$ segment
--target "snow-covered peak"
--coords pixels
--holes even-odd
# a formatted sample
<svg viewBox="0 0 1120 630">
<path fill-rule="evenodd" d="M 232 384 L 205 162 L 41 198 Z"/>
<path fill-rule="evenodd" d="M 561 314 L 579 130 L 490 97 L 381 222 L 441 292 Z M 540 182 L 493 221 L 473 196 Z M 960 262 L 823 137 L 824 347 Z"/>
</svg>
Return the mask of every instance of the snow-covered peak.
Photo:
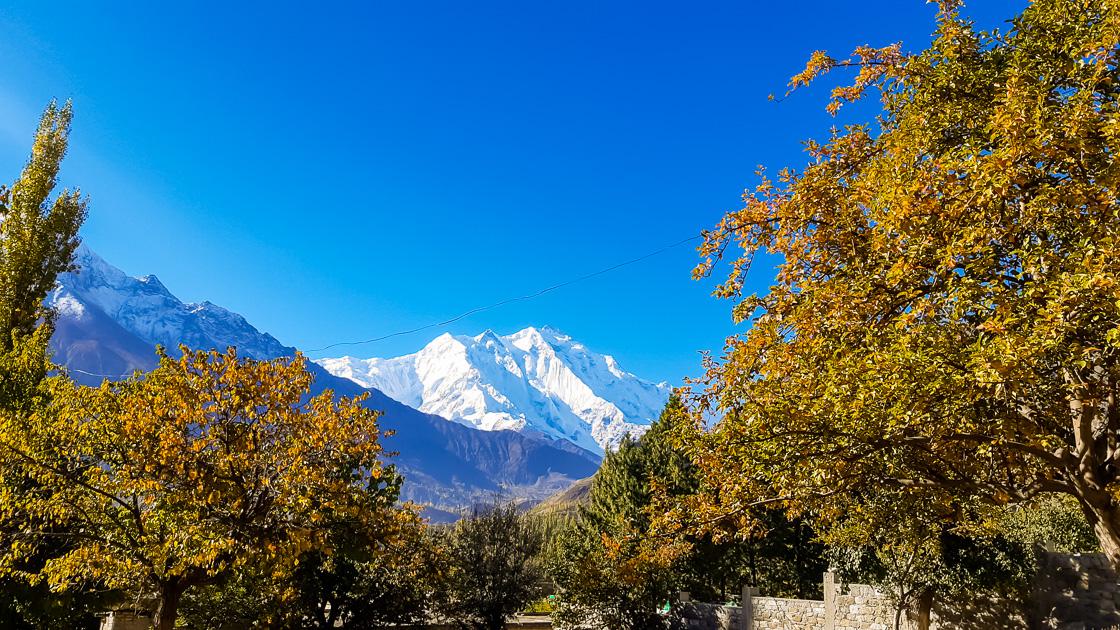
<svg viewBox="0 0 1120 630">
<path fill-rule="evenodd" d="M 80 267 L 77 272 L 59 274 L 57 287 L 48 298 L 48 302 L 57 306 L 64 316 L 80 316 L 83 309 L 91 306 L 101 310 L 125 329 L 151 345 L 164 345 L 173 353 L 182 343 L 193 349 L 222 349 L 235 345 L 241 355 L 259 359 L 267 359 L 294 354 L 294 349 L 282 345 L 271 335 L 259 331 L 238 314 L 208 302 L 185 304 L 172 294 L 156 276 L 131 277 L 108 263 L 83 243 L 75 251 L 74 262 Z"/>
<path fill-rule="evenodd" d="M 666 384 L 655 385 L 621 369 L 612 357 L 595 353 L 555 327 L 527 328 L 505 337 L 488 330 L 474 337 L 442 334 L 417 353 L 391 359 L 346 357 L 316 361 L 331 373 L 380 390 L 404 404 L 486 430 L 513 429 L 567 440 L 596 453 L 616 447 L 626 433 L 638 437 L 658 417 L 671 392 Z"/>
</svg>

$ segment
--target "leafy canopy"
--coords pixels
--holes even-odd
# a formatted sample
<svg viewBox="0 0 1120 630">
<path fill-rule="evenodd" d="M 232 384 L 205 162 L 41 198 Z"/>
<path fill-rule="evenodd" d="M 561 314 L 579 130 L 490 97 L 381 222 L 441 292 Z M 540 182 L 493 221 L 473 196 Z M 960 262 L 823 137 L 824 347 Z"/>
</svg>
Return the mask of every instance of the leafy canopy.
<svg viewBox="0 0 1120 630">
<path fill-rule="evenodd" d="M 539 556 L 544 542 L 542 532 L 530 515 L 522 513 L 515 503 L 496 500 L 491 506 L 472 506 L 471 513 L 459 521 L 445 539 L 447 554 L 452 566 L 446 578 L 440 598 L 439 612 L 456 623 L 460 628 L 476 630 L 502 630 L 508 617 L 537 598 L 542 591 L 544 575 Z"/>
<path fill-rule="evenodd" d="M 675 495 L 691 492 L 697 483 L 687 457 L 671 447 L 668 436 L 679 408 L 679 400 L 674 397 L 651 428 L 637 442 L 625 435 L 616 452 L 608 452 L 593 479 L 588 506 L 580 506 L 578 523 L 561 533 L 548 570 L 561 589 L 561 605 L 554 618 L 561 627 L 600 627 L 612 630 L 642 630 L 664 628 L 666 621 L 659 611 L 669 599 L 675 580 L 673 561 L 688 549 L 678 541 L 650 538 L 654 478 L 662 480 L 666 492 Z"/>
<path fill-rule="evenodd" d="M 1067 493 L 1079 503 L 1113 565 L 1120 569 L 1120 409 L 1116 408 L 1120 370 L 1120 229 L 1116 157 L 1120 144 L 1120 4 L 1115 0 L 1036 0 L 1002 32 L 979 32 L 959 14 L 957 0 L 943 0 L 933 45 L 918 54 L 903 54 L 899 46 L 860 49 L 846 61 L 819 52 L 790 84 L 794 89 L 837 67 L 860 68 L 853 85 L 834 91 L 831 109 L 877 90 L 884 109 L 873 124 L 834 129 L 827 141 L 804 143 L 811 162 L 801 170 L 784 170 L 744 194 L 744 202 L 707 235 L 697 276 L 713 273 L 719 260 L 739 251 L 717 296 L 735 300 L 734 318 L 752 323 L 749 331 L 733 337 L 694 388 L 692 404 L 723 416 L 712 432 L 697 429 L 691 443 L 703 469 L 712 511 L 748 528 L 752 505 L 775 504 L 830 520 L 852 501 L 885 488 L 898 491 L 951 522 L 965 504 L 1026 504 L 1043 493 Z M 759 249 L 785 257 L 767 294 L 743 296 L 744 277 Z"/>
<path fill-rule="evenodd" d="M 68 142 L 72 113 L 69 101 L 61 107 L 52 101 L 40 119 L 29 160 L 11 188 L 0 186 L 0 409 L 5 413 L 29 413 L 45 404 L 48 394 L 44 381 L 51 367 L 48 345 L 52 331 L 53 311 L 43 306 L 43 299 L 54 285 L 57 274 L 71 269 L 72 252 L 79 242 L 77 233 L 86 216 L 86 202 L 77 191 L 64 191 L 50 201 Z M 32 584 L 12 576 L 0 576 L 0 626 L 16 628 L 69 628 L 97 626 L 89 608 L 103 605 L 101 592 L 53 592 L 44 584 Z M 0 463 L 0 493 L 23 490 L 34 483 L 17 470 Z M 19 569 L 35 573 L 49 557 L 57 556 L 65 542 L 57 540 L 41 548 L 39 553 L 21 559 Z M 18 521 L 0 517 L 0 543 L 22 528 Z"/>
<path fill-rule="evenodd" d="M 43 113 L 35 137 L 31 157 L 18 179 L 10 189 L 0 185 L 0 315 L 0 350 L 12 351 L 15 337 L 28 337 L 45 319 L 48 323 L 53 317 L 52 312 L 43 306 L 43 300 L 54 285 L 57 274 L 76 269 L 72 264 L 73 253 L 80 241 L 76 234 L 87 215 L 87 201 L 82 199 L 78 190 L 64 190 L 50 203 L 49 197 L 55 186 L 61 163 L 66 151 L 72 116 L 71 104 L 67 102 L 61 108 L 53 101 Z"/>
<path fill-rule="evenodd" d="M 20 521 L 26 533 L 4 552 L 4 566 L 13 567 L 20 557 L 33 553 L 43 534 L 61 529 L 72 543 L 65 555 L 49 560 L 40 575 L 54 588 L 74 587 L 95 579 L 154 603 L 157 628 L 172 627 L 181 594 L 194 587 L 220 581 L 247 563 L 270 562 L 281 568 L 310 550 L 330 550 L 330 526 L 344 520 L 373 540 L 399 531 L 398 522 L 415 520 L 413 511 L 394 509 L 401 478 L 384 462 L 376 413 L 362 407 L 362 398 L 335 399 L 331 391 L 306 399 L 312 378 L 301 357 L 262 362 L 237 358 L 236 352 L 193 352 L 185 349 L 180 360 L 162 356 L 160 366 L 151 373 L 95 389 L 78 386 L 63 378 L 52 379 L 50 403 L 29 416 L 8 413 L 0 417 L 0 464 L 19 471 L 36 484 L 21 492 L 0 493 L 0 517 Z"/>
</svg>

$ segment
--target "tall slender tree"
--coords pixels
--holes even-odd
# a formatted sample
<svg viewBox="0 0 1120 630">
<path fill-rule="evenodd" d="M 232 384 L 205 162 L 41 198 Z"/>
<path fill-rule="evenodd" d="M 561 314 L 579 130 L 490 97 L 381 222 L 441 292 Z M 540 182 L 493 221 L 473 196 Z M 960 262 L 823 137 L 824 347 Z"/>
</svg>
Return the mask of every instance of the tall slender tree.
<svg viewBox="0 0 1120 630">
<path fill-rule="evenodd" d="M 72 255 L 80 240 L 76 235 L 87 214 L 87 203 L 78 190 L 66 190 L 51 199 L 63 158 L 66 153 L 73 111 L 69 101 L 60 106 L 54 101 L 43 111 L 33 142 L 31 156 L 12 187 L 0 186 L 0 415 L 26 415 L 42 407 L 48 397 L 44 381 L 51 368 L 48 345 L 53 328 L 53 312 L 42 304 L 60 272 L 73 270 Z M 97 622 L 85 607 L 100 598 L 88 593 L 53 593 L 47 585 L 4 575 L 0 577 L 0 626 L 16 628 L 73 628 Z M 36 484 L 17 469 L 0 463 L 0 493 L 29 491 Z M 36 572 L 49 558 L 62 552 L 64 545 L 56 539 L 40 548 L 38 553 L 24 558 L 15 568 L 25 572 Z M 0 544 L 11 545 L 11 536 L 23 529 L 22 515 L 0 509 Z"/>
<path fill-rule="evenodd" d="M 61 163 L 67 149 L 72 117 L 72 105 L 68 100 L 61 108 L 53 101 L 44 112 L 37 129 L 30 159 L 11 189 L 0 186 L 0 334 L 0 351 L 11 352 L 20 338 L 28 338 L 43 324 L 49 325 L 53 319 L 52 312 L 42 304 L 47 294 L 53 287 L 58 273 L 75 270 L 72 260 L 74 250 L 80 242 L 77 233 L 87 214 L 87 201 L 82 198 L 79 190 L 64 190 L 51 201 L 50 196 L 56 185 Z"/>
</svg>

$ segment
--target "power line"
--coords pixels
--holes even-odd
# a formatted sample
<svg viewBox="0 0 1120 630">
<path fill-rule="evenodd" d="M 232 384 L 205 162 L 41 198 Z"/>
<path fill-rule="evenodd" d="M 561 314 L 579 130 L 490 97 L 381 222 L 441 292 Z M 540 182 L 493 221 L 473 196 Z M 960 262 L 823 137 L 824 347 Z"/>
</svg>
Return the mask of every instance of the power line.
<svg viewBox="0 0 1120 630">
<path fill-rule="evenodd" d="M 108 378 L 113 379 L 122 378 L 126 378 L 133 375 L 132 373 L 124 374 L 102 374 L 94 373 L 71 367 L 59 366 L 59 371 L 71 372 L 75 372 L 91 376 Z"/>
<path fill-rule="evenodd" d="M 306 352 L 317 352 L 340 346 L 353 345 L 360 345 L 378 342 L 391 338 L 410 334 L 428 329 L 447 325 L 456 322 L 474 314 L 514 302 L 532 299 L 544 294 L 612 271 L 641 261 L 660 254 L 695 240 L 702 239 L 703 235 L 696 235 L 677 242 L 650 253 L 612 266 L 578 278 L 548 287 L 537 292 L 519 297 L 502 300 L 493 304 L 473 309 L 447 320 L 360 341 L 339 342 L 318 348 Z"/>
<path fill-rule="evenodd" d="M 341 342 L 330 344 L 321 348 L 313 349 L 305 352 L 317 352 L 340 346 L 351 345 L 360 345 L 378 342 L 384 340 L 454 323 L 471 315 L 514 302 L 532 299 L 547 293 L 609 272 L 647 259 L 704 237 L 700 235 L 696 235 L 671 244 L 655 251 L 568 281 L 550 286 L 534 293 L 518 297 L 502 300 L 493 304 L 470 310 L 450 319 L 361 341 Z M 112 375 L 108 374 L 98 374 L 75 368 L 62 368 L 69 372 L 75 372 L 95 377 L 101 377 L 113 379 L 131 376 L 131 374 Z"/>
</svg>

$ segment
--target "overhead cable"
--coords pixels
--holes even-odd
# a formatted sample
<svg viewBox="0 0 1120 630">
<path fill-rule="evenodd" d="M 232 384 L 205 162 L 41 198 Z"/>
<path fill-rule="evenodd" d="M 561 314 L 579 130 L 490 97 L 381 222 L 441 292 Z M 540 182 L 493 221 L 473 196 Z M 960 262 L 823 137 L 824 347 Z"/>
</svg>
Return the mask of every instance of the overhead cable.
<svg viewBox="0 0 1120 630">
<path fill-rule="evenodd" d="M 660 254 L 690 242 L 703 238 L 701 234 L 677 242 L 650 253 L 568 281 L 550 286 L 534 293 L 518 297 L 506 299 L 489 305 L 470 310 L 450 319 L 425 325 L 407 330 L 403 330 L 365 340 L 332 343 L 321 348 L 312 349 L 305 352 L 318 352 L 340 346 L 371 344 L 395 337 L 410 334 L 432 328 L 444 326 L 456 322 L 474 314 L 511 303 L 535 298 L 547 293 L 612 271 L 641 261 Z"/>
</svg>

